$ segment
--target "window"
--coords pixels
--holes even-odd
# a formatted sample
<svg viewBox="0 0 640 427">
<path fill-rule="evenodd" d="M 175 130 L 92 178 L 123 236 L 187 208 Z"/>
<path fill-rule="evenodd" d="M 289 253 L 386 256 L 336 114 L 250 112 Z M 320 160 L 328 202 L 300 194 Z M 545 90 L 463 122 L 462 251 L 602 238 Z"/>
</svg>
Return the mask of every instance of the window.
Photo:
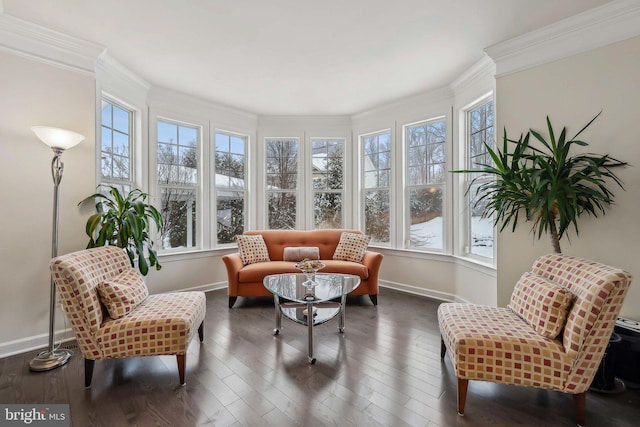
<svg viewBox="0 0 640 427">
<path fill-rule="evenodd" d="M 493 100 L 484 100 L 481 104 L 474 107 L 466 112 L 466 125 L 468 169 L 473 170 L 480 170 L 482 165 L 491 164 L 492 160 L 485 146 L 495 148 L 494 127 L 494 105 Z M 484 206 L 480 205 L 476 206 L 475 201 L 482 195 L 477 193 L 478 187 L 491 178 L 476 174 L 472 174 L 466 184 L 466 189 L 474 178 L 478 177 L 468 192 L 469 196 L 467 200 L 469 213 L 468 222 L 468 252 L 472 255 L 493 259 L 494 233 L 493 218 L 481 218 Z"/>
<path fill-rule="evenodd" d="M 161 237 L 162 249 L 192 248 L 198 245 L 197 232 L 199 201 L 199 128 L 165 121 L 157 120 L 157 168 L 158 190 L 160 197 L 160 210 L 163 217 L 165 229 Z"/>
<path fill-rule="evenodd" d="M 381 243 L 390 243 L 390 196 L 391 174 L 391 135 L 390 131 L 360 136 L 363 158 L 363 176 L 365 233 L 370 236 L 372 242 Z"/>
<path fill-rule="evenodd" d="M 131 189 L 133 184 L 132 157 L 132 149 L 133 141 L 132 134 L 133 112 L 109 100 L 103 98 L 101 105 L 101 151 L 100 155 L 101 161 L 101 184 L 116 187 L 124 194 L 128 193 Z"/>
<path fill-rule="evenodd" d="M 344 139 L 325 139 L 317 138 L 311 140 L 312 151 L 311 158 L 313 194 L 313 226 L 317 229 L 329 228 L 334 229 L 343 227 L 344 176 Z"/>
<path fill-rule="evenodd" d="M 265 156 L 267 213 L 267 223 L 269 229 L 295 229 L 297 224 L 298 163 L 299 140 L 295 138 L 282 139 L 274 138 L 266 138 Z"/>
<path fill-rule="evenodd" d="M 215 174 L 216 210 L 217 244 L 226 244 L 235 242 L 235 236 L 243 233 L 245 224 L 246 198 L 246 157 L 247 137 L 235 134 L 219 131 L 215 132 Z"/>
<path fill-rule="evenodd" d="M 406 198 L 409 230 L 409 247 L 417 249 L 433 249 L 442 250 L 444 238 L 443 215 L 443 202 L 446 167 L 446 148 L 445 144 L 446 132 L 446 123 L 443 117 L 432 120 L 405 126 L 405 141 L 407 164 L 406 172 L 407 194 Z"/>
</svg>

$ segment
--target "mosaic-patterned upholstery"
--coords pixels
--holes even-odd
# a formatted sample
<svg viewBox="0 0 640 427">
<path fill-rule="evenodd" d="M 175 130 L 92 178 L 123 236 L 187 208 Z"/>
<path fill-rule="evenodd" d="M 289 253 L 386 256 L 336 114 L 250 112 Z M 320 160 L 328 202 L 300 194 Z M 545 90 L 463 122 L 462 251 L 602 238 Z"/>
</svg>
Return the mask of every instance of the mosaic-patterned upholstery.
<svg viewBox="0 0 640 427">
<path fill-rule="evenodd" d="M 85 374 L 92 373 L 94 361 L 109 358 L 119 358 L 132 356 L 169 355 L 177 355 L 181 382 L 184 383 L 184 357 L 189 343 L 197 330 L 202 341 L 202 329 L 206 308 L 206 300 L 203 292 L 176 292 L 149 296 L 139 305 L 128 314 L 118 319 L 111 319 L 107 311 L 99 299 L 97 288 L 102 282 L 112 279 L 131 267 L 130 261 L 124 250 L 111 246 L 106 246 L 78 251 L 55 258 L 51 262 L 51 270 L 65 313 L 69 319 L 80 349 L 85 360 Z M 90 377 L 85 379 L 85 384 L 90 386 Z M 90 372 L 86 363 L 91 362 Z"/>
<path fill-rule="evenodd" d="M 555 340 L 545 337 L 509 307 L 501 308 L 470 304 L 442 303 L 437 311 L 442 340 L 442 356 L 449 352 L 459 384 L 458 409 L 463 414 L 468 380 L 479 380 L 549 389 L 570 393 L 575 396 L 579 424 L 584 423 L 584 393 L 590 386 L 607 346 L 631 280 L 631 275 L 625 271 L 595 262 L 561 254 L 549 254 L 541 257 L 535 261 L 530 274 L 523 275 L 524 281 L 541 283 L 549 282 L 573 293 L 573 300 L 562 332 Z M 517 286 L 517 293 L 534 288 Z"/>
<path fill-rule="evenodd" d="M 332 259 L 356 262 L 361 263 L 364 256 L 370 240 L 370 236 L 355 233 L 343 232 L 333 255 Z"/>
<path fill-rule="evenodd" d="M 128 314 L 147 298 L 149 294 L 148 289 L 139 272 L 134 268 L 130 267 L 114 277 L 98 283 L 97 289 L 100 297 L 100 301 L 104 304 L 111 318 L 116 319 Z"/>
<path fill-rule="evenodd" d="M 564 327 L 569 307 L 573 300 L 573 294 L 567 289 L 553 283 L 538 275 L 526 272 L 521 277 L 513 291 L 508 307 L 522 318 L 543 337 L 555 339 Z"/>
<path fill-rule="evenodd" d="M 236 238 L 238 249 L 243 265 L 251 264 L 270 261 L 267 247 L 263 238 L 261 235 L 238 235 Z"/>
</svg>

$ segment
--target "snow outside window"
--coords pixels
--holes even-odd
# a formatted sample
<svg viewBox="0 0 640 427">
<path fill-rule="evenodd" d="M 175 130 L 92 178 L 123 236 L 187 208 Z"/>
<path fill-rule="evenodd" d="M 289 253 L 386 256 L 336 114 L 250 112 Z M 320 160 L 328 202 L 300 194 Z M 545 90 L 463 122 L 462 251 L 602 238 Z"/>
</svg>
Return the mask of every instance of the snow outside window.
<svg viewBox="0 0 640 427">
<path fill-rule="evenodd" d="M 160 209 L 164 222 L 164 229 L 161 239 L 163 249 L 192 249 L 198 245 L 197 232 L 199 200 L 199 145 L 200 135 L 199 128 L 170 122 L 158 119 L 157 126 L 157 179 L 160 198 Z"/>
<path fill-rule="evenodd" d="M 245 222 L 246 200 L 246 151 L 248 136 L 234 134 L 221 131 L 216 131 L 215 136 L 215 176 L 214 180 L 215 188 L 216 206 L 217 244 L 226 244 L 235 242 L 235 236 L 243 233 Z"/>
<path fill-rule="evenodd" d="M 492 99 L 484 101 L 466 112 L 467 118 L 466 122 L 467 150 L 468 168 L 472 170 L 480 170 L 483 165 L 491 164 L 492 160 L 487 150 L 487 145 L 493 149 L 495 145 L 494 128 L 494 104 Z M 469 254 L 485 258 L 493 259 L 494 251 L 494 233 L 493 218 L 481 218 L 484 206 L 474 203 L 482 195 L 477 193 L 478 187 L 491 178 L 484 177 L 479 173 L 468 176 L 465 186 L 466 189 L 474 178 L 479 177 L 469 190 L 467 200 L 469 213 L 468 218 L 468 250 Z"/>
<path fill-rule="evenodd" d="M 444 117 L 405 126 L 404 131 L 404 138 L 407 162 L 406 175 L 406 189 L 407 193 L 405 210 L 408 217 L 409 237 L 408 246 L 413 249 L 426 250 L 442 250 L 444 238 L 443 217 L 443 199 L 445 195 L 446 159 L 446 123 Z"/>
</svg>

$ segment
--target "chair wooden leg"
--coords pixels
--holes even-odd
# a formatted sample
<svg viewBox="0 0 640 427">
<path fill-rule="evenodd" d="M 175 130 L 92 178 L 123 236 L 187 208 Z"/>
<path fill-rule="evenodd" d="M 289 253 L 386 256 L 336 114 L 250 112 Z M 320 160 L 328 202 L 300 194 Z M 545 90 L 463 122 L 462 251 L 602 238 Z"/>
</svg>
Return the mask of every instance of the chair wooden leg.
<svg viewBox="0 0 640 427">
<path fill-rule="evenodd" d="M 440 355 L 443 360 L 446 354 L 446 346 L 443 339 L 441 337 L 441 348 Z"/>
<path fill-rule="evenodd" d="M 232 308 L 235 303 L 237 299 L 237 296 L 229 296 L 229 308 Z"/>
<path fill-rule="evenodd" d="M 95 360 L 85 359 L 85 387 L 88 388 L 91 386 L 92 380 L 93 371 L 94 371 Z"/>
<path fill-rule="evenodd" d="M 182 355 L 178 354 L 176 356 L 180 381 L 180 385 L 185 385 L 185 376 L 186 358 L 186 354 L 182 354 Z"/>
<path fill-rule="evenodd" d="M 369 297 L 374 306 L 377 306 L 377 295 L 378 297 L 377 293 L 376 295 L 369 294 Z"/>
<path fill-rule="evenodd" d="M 468 387 L 468 379 L 462 379 L 458 378 L 458 387 L 457 385 L 458 393 L 458 415 L 463 416 L 464 414 L 466 400 Z"/>
<path fill-rule="evenodd" d="M 204 320 L 200 325 L 198 329 L 198 334 L 200 342 L 203 342 L 204 340 Z"/>
<path fill-rule="evenodd" d="M 586 393 L 584 392 L 579 394 L 574 394 L 574 401 L 576 412 L 577 424 L 580 426 L 585 426 L 586 414 Z"/>
</svg>

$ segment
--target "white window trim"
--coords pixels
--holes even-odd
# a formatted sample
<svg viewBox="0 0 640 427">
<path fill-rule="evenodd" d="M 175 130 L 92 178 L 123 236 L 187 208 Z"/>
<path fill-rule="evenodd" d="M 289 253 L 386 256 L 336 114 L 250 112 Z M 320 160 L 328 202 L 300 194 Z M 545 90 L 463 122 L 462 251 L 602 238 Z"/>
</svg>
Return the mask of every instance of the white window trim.
<svg viewBox="0 0 640 427">
<path fill-rule="evenodd" d="M 305 169 L 309 172 L 305 174 L 305 188 L 307 188 L 305 200 L 306 211 L 305 220 L 308 225 L 307 229 L 315 229 L 314 206 L 314 196 L 317 190 L 313 189 L 313 169 L 312 160 L 313 152 L 312 141 L 342 141 L 343 147 L 342 162 L 343 160 L 343 181 L 341 190 L 323 190 L 319 192 L 323 192 L 341 194 L 342 198 L 342 216 L 341 220 L 343 229 L 347 229 L 347 211 L 350 207 L 347 202 L 347 170 L 348 166 L 347 161 L 347 153 L 348 149 L 347 142 L 347 138 L 343 136 L 337 137 L 324 136 L 322 137 L 310 137 L 306 139 L 307 150 L 305 150 L 308 154 L 305 158 Z"/>
<path fill-rule="evenodd" d="M 468 187 L 472 180 L 469 173 L 461 174 L 460 183 L 462 204 L 461 213 L 464 216 L 461 222 L 460 233 L 462 238 L 461 245 L 461 256 L 487 266 L 495 266 L 497 257 L 497 232 L 495 226 L 493 230 L 493 257 L 490 258 L 471 253 L 471 219 L 469 194 L 466 193 Z M 496 139 L 496 130 L 495 125 L 497 122 L 496 118 L 495 99 L 494 92 L 490 91 L 472 102 L 460 109 L 460 145 L 463 149 L 460 158 L 460 164 L 462 169 L 471 169 L 470 159 L 469 155 L 470 151 L 470 135 L 469 112 L 485 104 L 490 101 L 494 103 L 494 139 Z M 497 139 L 493 142 L 497 145 Z"/>
<path fill-rule="evenodd" d="M 186 248 L 177 248 L 163 249 L 158 235 L 154 235 L 158 248 L 158 255 L 162 255 L 186 253 L 203 250 L 212 247 L 210 239 L 210 233 L 204 230 L 210 230 L 211 222 L 205 212 L 205 206 L 210 206 L 209 180 L 203 178 L 210 175 L 210 164 L 202 160 L 210 158 L 209 145 L 203 142 L 210 141 L 208 121 L 200 119 L 187 117 L 177 113 L 157 110 L 150 113 L 149 150 L 149 169 L 151 177 L 149 181 L 150 193 L 153 197 L 156 206 L 161 196 L 160 192 L 162 187 L 157 183 L 157 126 L 159 121 L 196 128 L 198 129 L 198 185 L 190 188 L 196 188 L 196 200 L 199 201 L 196 212 L 196 226 L 197 230 L 195 247 Z"/>
<path fill-rule="evenodd" d="M 448 176 L 450 163 L 450 154 L 447 142 L 450 138 L 449 123 L 447 119 L 447 115 L 443 114 L 435 117 L 404 124 L 402 127 L 402 175 L 403 199 L 402 203 L 403 221 L 402 233 L 403 239 L 401 248 L 409 251 L 413 251 L 429 253 L 449 253 L 449 217 L 450 215 L 448 198 L 450 193 L 450 180 Z M 415 185 L 409 185 L 407 176 L 409 169 L 407 131 L 408 127 L 413 127 L 424 124 L 428 124 L 441 121 L 445 123 L 445 160 L 444 164 L 445 172 L 445 178 L 443 183 Z M 409 193 L 412 188 L 420 188 L 423 187 L 434 187 L 441 188 L 442 192 L 442 248 L 429 248 L 423 249 L 416 247 L 410 246 L 410 226 L 411 228 L 409 201 Z"/>
<path fill-rule="evenodd" d="M 237 247 L 237 243 L 218 244 L 217 225 L 214 227 L 215 222 L 214 218 L 217 212 L 217 204 L 218 188 L 215 184 L 215 176 L 217 172 L 215 158 L 216 151 L 215 146 L 215 136 L 219 133 L 227 135 L 236 136 L 245 139 L 245 166 L 244 188 L 240 190 L 236 188 L 230 187 L 229 189 L 233 191 L 244 191 L 245 206 L 243 214 L 244 230 L 249 230 L 249 211 L 250 199 L 249 201 L 250 189 L 250 154 L 251 138 L 249 134 L 218 127 L 212 127 L 210 133 L 210 138 L 209 161 L 211 173 L 208 179 L 211 184 L 211 196 L 209 206 L 209 215 L 212 226 L 210 228 L 209 238 L 213 249 L 224 249 Z"/>
<path fill-rule="evenodd" d="M 374 247 L 389 248 L 393 248 L 399 246 L 393 243 L 396 242 L 396 228 L 392 225 L 396 223 L 396 200 L 394 188 L 395 186 L 394 182 L 396 179 L 395 173 L 396 169 L 395 164 L 396 157 L 395 152 L 395 137 L 394 127 L 389 127 L 374 131 L 358 134 L 357 142 L 358 164 L 359 211 L 358 218 L 359 228 L 366 231 L 365 204 L 365 194 L 369 189 L 365 188 L 364 181 L 364 153 L 363 138 L 389 133 L 390 137 L 390 163 L 391 167 L 390 172 L 390 184 L 388 188 L 389 194 L 389 242 L 371 242 L 370 246 Z"/>
<path fill-rule="evenodd" d="M 300 213 L 304 202 L 303 197 L 301 197 L 301 188 L 307 188 L 301 185 L 305 182 L 305 174 L 303 168 L 300 167 L 301 163 L 301 159 L 305 159 L 305 138 L 304 134 L 301 136 L 265 136 L 261 138 L 262 143 L 260 148 L 261 156 L 261 171 L 262 183 L 260 190 L 262 191 L 261 219 L 263 229 L 270 229 L 269 224 L 268 210 L 269 204 L 268 198 L 270 192 L 295 193 L 296 199 L 296 219 L 294 229 L 299 229 L 303 226 L 304 219 Z M 267 159 L 266 148 L 268 140 L 294 140 L 298 143 L 297 162 L 298 166 L 297 171 L 297 180 L 295 190 L 282 190 L 276 191 L 267 189 L 267 173 L 266 163 Z"/>
</svg>

